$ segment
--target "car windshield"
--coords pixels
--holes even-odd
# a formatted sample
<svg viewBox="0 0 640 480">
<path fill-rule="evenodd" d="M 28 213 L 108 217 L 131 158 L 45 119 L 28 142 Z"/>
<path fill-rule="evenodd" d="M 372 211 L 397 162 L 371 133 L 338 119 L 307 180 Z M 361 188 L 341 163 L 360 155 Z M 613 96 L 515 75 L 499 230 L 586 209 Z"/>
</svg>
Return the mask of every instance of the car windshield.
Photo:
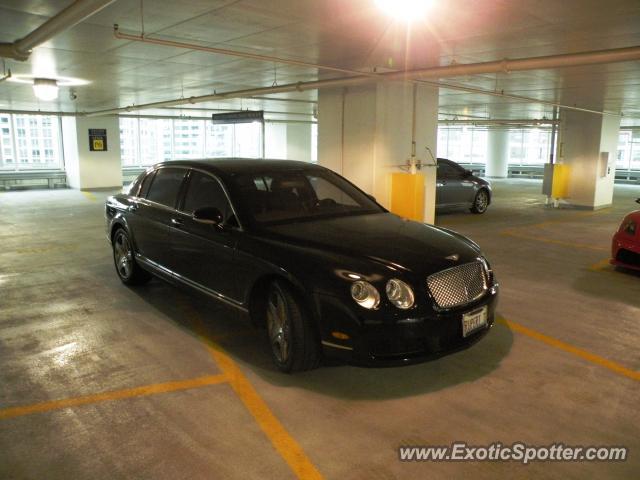
<svg viewBox="0 0 640 480">
<path fill-rule="evenodd" d="M 277 170 L 235 175 L 234 180 L 240 192 L 246 210 L 257 224 L 269 225 L 320 218 L 384 212 L 381 208 L 365 194 L 339 176 L 329 171 L 315 169 L 311 170 Z"/>
</svg>

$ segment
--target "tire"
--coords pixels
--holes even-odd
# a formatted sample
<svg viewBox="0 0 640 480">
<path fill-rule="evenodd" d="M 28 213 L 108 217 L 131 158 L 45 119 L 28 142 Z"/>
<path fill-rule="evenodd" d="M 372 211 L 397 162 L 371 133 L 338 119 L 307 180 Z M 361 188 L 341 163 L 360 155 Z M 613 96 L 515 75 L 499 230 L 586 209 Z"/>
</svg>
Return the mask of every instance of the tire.
<svg viewBox="0 0 640 480">
<path fill-rule="evenodd" d="M 146 283 L 151 279 L 151 275 L 140 267 L 136 262 L 133 248 L 128 234 L 126 230 L 122 228 L 118 228 L 113 236 L 112 244 L 114 264 L 118 275 L 121 281 L 127 285 L 138 285 Z"/>
<path fill-rule="evenodd" d="M 476 194 L 472 205 L 470 209 L 471 212 L 477 214 L 481 214 L 485 213 L 489 205 L 490 197 L 489 199 L 489 194 L 486 189 L 482 188 Z"/>
<path fill-rule="evenodd" d="M 281 371 L 287 373 L 309 370 L 318 367 L 320 359 L 320 348 L 309 317 L 302 305 L 290 289 L 281 282 L 274 281 L 269 288 L 265 304 L 265 316 L 267 328 L 267 337 L 269 342 L 271 355 L 275 365 Z"/>
</svg>

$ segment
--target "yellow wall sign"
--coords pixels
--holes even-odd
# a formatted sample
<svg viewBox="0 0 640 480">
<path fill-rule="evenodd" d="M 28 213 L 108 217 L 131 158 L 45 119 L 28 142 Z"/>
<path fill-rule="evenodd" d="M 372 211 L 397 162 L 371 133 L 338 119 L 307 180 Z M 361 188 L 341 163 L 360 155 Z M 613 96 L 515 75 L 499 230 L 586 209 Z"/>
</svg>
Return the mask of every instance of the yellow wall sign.
<svg viewBox="0 0 640 480">
<path fill-rule="evenodd" d="M 107 133 L 106 129 L 89 129 L 89 143 L 90 151 L 107 151 Z"/>
</svg>

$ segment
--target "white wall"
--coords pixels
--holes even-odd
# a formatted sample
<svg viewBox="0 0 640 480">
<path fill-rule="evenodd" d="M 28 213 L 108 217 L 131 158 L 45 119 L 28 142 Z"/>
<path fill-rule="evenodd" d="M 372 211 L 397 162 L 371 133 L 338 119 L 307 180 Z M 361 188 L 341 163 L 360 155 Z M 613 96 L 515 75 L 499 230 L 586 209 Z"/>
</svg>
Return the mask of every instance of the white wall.
<svg viewBox="0 0 640 480">
<path fill-rule="evenodd" d="M 615 163 L 620 121 L 620 117 L 612 116 L 604 116 L 582 112 L 572 111 L 567 111 L 562 114 L 563 122 L 561 161 L 570 166 L 570 172 L 568 200 L 571 205 L 589 208 L 601 208 L 611 205 L 612 201 L 615 175 Z M 604 176 L 601 161 L 601 152 L 609 152 L 611 170 Z"/>
<path fill-rule="evenodd" d="M 403 171 L 397 167 L 406 163 L 411 154 L 411 138 L 413 103 L 413 86 L 399 83 L 382 83 L 345 89 L 323 90 L 319 91 L 318 120 L 318 163 L 341 174 L 365 191 L 373 195 L 385 207 L 389 208 L 391 193 L 391 173 Z M 424 147 L 429 146 L 432 152 L 436 153 L 438 92 L 430 87 L 421 87 L 417 90 L 416 129 L 416 157 L 426 163 L 432 163 L 432 159 Z M 433 223 L 435 200 L 435 168 L 428 168 L 423 171 L 427 177 L 425 197 L 425 220 Z"/>
<path fill-rule="evenodd" d="M 63 151 L 65 162 L 65 169 L 67 177 L 67 183 L 71 188 L 80 189 L 80 175 L 78 157 L 77 132 L 76 127 L 76 117 L 64 116 L 61 117 L 62 135 Z"/>
<path fill-rule="evenodd" d="M 120 144 L 119 121 L 115 116 L 91 118 L 79 117 L 63 117 L 63 146 L 65 157 L 65 163 L 69 184 L 72 188 L 83 189 L 122 188 L 122 170 Z M 89 129 L 107 129 L 107 151 L 89 151 Z"/>
<path fill-rule="evenodd" d="M 269 123 L 265 123 L 265 157 L 271 159 L 287 159 L 287 128 L 286 124 L 278 123 Z"/>
<path fill-rule="evenodd" d="M 291 160 L 295 160 L 311 162 L 312 158 L 311 149 L 311 129 L 312 125 L 309 123 L 288 123 L 286 126 L 287 150 L 287 158 Z"/>
<path fill-rule="evenodd" d="M 595 207 L 610 205 L 612 202 L 615 179 L 615 172 L 621 117 L 616 116 L 606 115 L 602 120 L 600 146 L 600 152 L 608 152 L 608 169 L 606 177 L 601 177 L 601 171 L 598 171 L 596 183 L 595 202 Z"/>
</svg>

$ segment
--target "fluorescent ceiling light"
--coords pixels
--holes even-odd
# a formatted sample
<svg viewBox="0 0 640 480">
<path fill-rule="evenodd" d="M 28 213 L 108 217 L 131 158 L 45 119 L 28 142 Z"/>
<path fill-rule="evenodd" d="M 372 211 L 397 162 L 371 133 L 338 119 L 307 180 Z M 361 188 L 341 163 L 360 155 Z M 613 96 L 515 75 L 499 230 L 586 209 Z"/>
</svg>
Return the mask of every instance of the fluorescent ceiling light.
<svg viewBox="0 0 640 480">
<path fill-rule="evenodd" d="M 56 80 L 51 79 L 35 78 L 33 81 L 33 86 L 34 92 L 37 98 L 44 101 L 50 101 L 55 100 L 58 96 L 58 85 Z"/>
<path fill-rule="evenodd" d="M 8 81 L 15 83 L 33 85 L 35 79 L 39 78 L 54 79 L 59 87 L 68 87 L 81 86 L 89 84 L 89 81 L 77 78 L 60 76 L 58 75 L 44 75 L 22 74 L 16 74 L 14 73 Z"/>
<path fill-rule="evenodd" d="M 430 8 L 434 0 L 375 0 L 378 7 L 388 15 L 398 20 L 404 21 L 408 23 L 413 21 L 422 19 Z"/>
</svg>

